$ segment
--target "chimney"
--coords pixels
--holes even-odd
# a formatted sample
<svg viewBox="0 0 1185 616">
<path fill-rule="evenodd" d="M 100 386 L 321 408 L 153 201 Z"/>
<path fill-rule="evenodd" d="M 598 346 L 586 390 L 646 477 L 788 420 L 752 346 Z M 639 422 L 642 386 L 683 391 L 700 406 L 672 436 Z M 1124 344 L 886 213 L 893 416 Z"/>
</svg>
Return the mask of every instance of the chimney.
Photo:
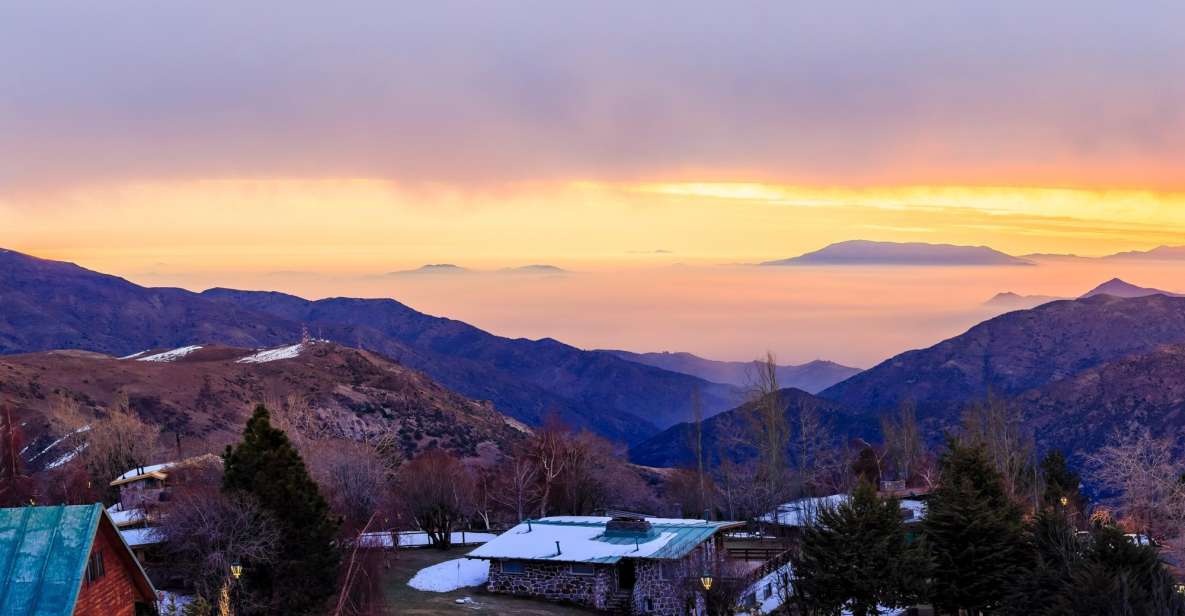
<svg viewBox="0 0 1185 616">
<path fill-rule="evenodd" d="M 606 525 L 606 535 L 610 536 L 627 537 L 645 537 L 649 535 L 652 528 L 650 523 L 646 519 L 639 516 L 617 516 L 612 518 Z"/>
</svg>

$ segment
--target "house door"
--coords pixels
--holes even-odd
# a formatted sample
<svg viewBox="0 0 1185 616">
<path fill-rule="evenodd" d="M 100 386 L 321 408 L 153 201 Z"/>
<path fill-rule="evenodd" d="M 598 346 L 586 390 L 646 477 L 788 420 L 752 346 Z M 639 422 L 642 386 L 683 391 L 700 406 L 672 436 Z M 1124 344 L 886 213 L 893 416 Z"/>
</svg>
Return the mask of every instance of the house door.
<svg viewBox="0 0 1185 616">
<path fill-rule="evenodd" d="M 629 591 L 633 589 L 635 584 L 636 579 L 635 564 L 633 560 L 628 559 L 624 559 L 617 564 L 617 571 L 618 587 L 620 590 Z"/>
</svg>

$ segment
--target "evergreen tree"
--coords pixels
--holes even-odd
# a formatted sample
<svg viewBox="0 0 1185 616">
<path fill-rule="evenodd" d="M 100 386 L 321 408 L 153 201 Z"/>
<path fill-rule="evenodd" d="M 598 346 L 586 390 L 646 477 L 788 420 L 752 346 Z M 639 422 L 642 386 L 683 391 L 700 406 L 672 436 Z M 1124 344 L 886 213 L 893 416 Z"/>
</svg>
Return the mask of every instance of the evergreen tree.
<svg viewBox="0 0 1185 616">
<path fill-rule="evenodd" d="M 1050 508 L 1037 513 L 1026 534 L 1028 546 L 1023 573 L 1018 576 L 1010 594 L 1007 613 L 1016 615 L 1051 616 L 1070 616 L 1061 598 L 1065 596 L 1073 582 L 1073 576 L 1084 564 L 1084 543 L 1078 537 L 1065 512 L 1059 508 Z"/>
<path fill-rule="evenodd" d="M 223 490 L 240 491 L 253 495 L 263 509 L 273 515 L 279 526 L 281 540 L 280 555 L 274 563 L 255 566 L 244 562 L 244 583 L 251 585 L 259 593 L 272 598 L 271 605 L 261 613 L 299 615 L 319 613 L 325 601 L 335 590 L 339 561 L 339 555 L 334 543 L 338 523 L 330 517 L 328 505 L 309 475 L 304 463 L 284 432 L 272 426 L 268 410 L 261 404 L 247 423 L 242 442 L 226 450 Z"/>
<path fill-rule="evenodd" d="M 937 608 L 946 611 L 964 610 L 972 616 L 1001 607 L 1024 563 L 1024 546 L 1020 508 L 1006 496 L 1000 475 L 990 464 L 982 447 L 965 445 L 951 440 L 948 451 L 942 456 L 942 482 L 929 501 L 923 527 L 934 567 L 931 582 L 932 601 Z"/>
<path fill-rule="evenodd" d="M 1097 527 L 1092 533 L 1083 566 L 1074 572 L 1072 582 L 1060 599 L 1065 614 L 1088 614 L 1100 616 L 1179 616 L 1185 613 L 1181 595 L 1176 592 L 1173 579 L 1159 555 L 1157 548 L 1149 545 L 1137 545 L 1114 526 Z"/>
<path fill-rule="evenodd" d="M 1081 511 L 1084 500 L 1080 492 L 1081 479 L 1078 474 L 1071 471 L 1068 467 L 1065 457 L 1059 449 L 1048 452 L 1041 462 L 1040 466 L 1045 484 L 1045 489 L 1042 498 L 1044 507 L 1061 507 L 1061 499 L 1066 498 L 1068 502 L 1066 506 L 1075 511 Z"/>
<path fill-rule="evenodd" d="M 878 606 L 891 607 L 905 606 L 916 597 L 917 584 L 925 575 L 920 550 L 908 543 L 901 519 L 899 500 L 879 498 L 871 484 L 862 481 L 849 500 L 833 508 L 826 507 L 818 512 L 817 523 L 805 528 L 800 551 L 792 561 L 796 578 L 793 586 L 795 603 L 802 613 L 837 614 L 847 608 L 855 616 L 878 614 Z"/>
</svg>

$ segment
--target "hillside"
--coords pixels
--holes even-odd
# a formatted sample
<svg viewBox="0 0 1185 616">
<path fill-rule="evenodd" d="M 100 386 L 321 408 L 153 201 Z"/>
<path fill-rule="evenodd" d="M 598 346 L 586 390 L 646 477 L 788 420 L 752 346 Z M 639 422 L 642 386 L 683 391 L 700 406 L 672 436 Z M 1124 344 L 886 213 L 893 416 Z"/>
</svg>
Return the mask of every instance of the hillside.
<svg viewBox="0 0 1185 616">
<path fill-rule="evenodd" d="M 263 351 L 217 346 L 151 351 L 122 359 L 82 351 L 56 351 L 0 357 L 0 399 L 7 401 L 26 424 L 32 444 L 29 451 L 39 453 L 56 438 L 45 417 L 64 395 L 78 402 L 85 417 L 105 412 L 117 397 L 126 394 L 128 407 L 144 420 L 164 429 L 172 446 L 173 434 L 179 434 L 189 453 L 220 452 L 223 445 L 238 437 L 253 405 L 265 401 L 271 406 L 307 406 L 320 430 L 355 439 L 385 435 L 395 436 L 405 456 L 426 447 L 439 446 L 469 457 L 510 445 L 523 435 L 522 426 L 498 413 L 490 403 L 470 400 L 448 390 L 422 374 L 372 353 L 325 342 L 308 342 Z M 47 451 L 32 463 L 48 465 L 61 452 Z"/>
<path fill-rule="evenodd" d="M 1185 345 L 1166 345 L 1151 352 L 1115 360 L 1020 395 L 1015 402 L 1042 443 L 1076 453 L 1093 450 L 1105 442 L 1112 433 L 1137 424 L 1147 426 L 1155 435 L 1178 435 L 1185 427 Z"/>
<path fill-rule="evenodd" d="M 819 250 L 791 258 L 761 263 L 765 266 L 818 265 L 888 265 L 911 266 L 999 266 L 1034 265 L 1030 261 L 1008 255 L 985 246 L 963 246 L 946 244 L 881 242 L 862 240 L 850 240 L 829 245 Z"/>
<path fill-rule="evenodd" d="M 122 356 L 148 348 L 174 348 L 194 344 L 222 344 L 238 347 L 276 347 L 299 338 L 303 325 L 336 342 L 377 352 L 424 373 L 449 388 L 471 398 L 492 401 L 500 411 L 535 426 L 552 412 L 574 428 L 586 428 L 612 439 L 631 444 L 688 417 L 693 390 L 700 390 L 706 415 L 734 407 L 743 395 L 734 388 L 576 348 L 550 339 L 534 340 L 501 338 L 460 321 L 426 315 L 390 299 L 331 298 L 315 302 L 279 293 L 215 289 L 199 294 L 180 289 L 149 288 L 70 264 L 39 259 L 10 251 L 0 252 L 0 355 L 70 348 Z"/>
<path fill-rule="evenodd" d="M 710 466 L 716 466 L 724 458 L 743 463 L 756 459 L 757 451 L 754 446 L 750 418 L 753 407 L 751 402 L 704 420 L 702 427 L 705 462 Z M 672 427 L 631 448 L 629 453 L 631 462 L 642 465 L 656 467 L 685 467 L 695 464 L 693 444 L 694 428 L 692 423 L 683 423 Z M 840 406 L 797 389 L 787 388 L 779 391 L 780 398 L 784 405 L 784 411 L 789 423 L 793 425 L 800 412 L 806 407 L 819 412 L 829 424 L 842 420 Z"/>
<path fill-rule="evenodd" d="M 751 386 L 755 362 L 739 362 L 715 361 L 684 352 L 668 352 L 638 353 L 616 350 L 604 351 L 627 360 L 694 376 L 717 383 L 722 383 L 744 388 Z M 823 360 L 817 360 L 799 365 L 779 365 L 776 372 L 779 385 L 789 388 L 796 388 L 812 393 L 816 393 L 857 373 L 859 369 Z"/>
<path fill-rule="evenodd" d="M 933 418 L 932 432 L 957 420 L 959 411 L 969 400 L 982 399 L 990 392 L 1008 398 L 1079 375 L 1113 361 L 1154 351 L 1163 345 L 1185 343 L 1185 299 L 1156 295 L 1126 299 L 1105 294 L 1077 300 L 1052 302 L 1033 309 L 1008 313 L 980 324 L 961 335 L 925 349 L 905 352 L 822 392 L 820 396 L 840 404 L 852 414 L 870 418 L 897 407 L 904 399 L 917 402 L 920 416 Z"/>
</svg>

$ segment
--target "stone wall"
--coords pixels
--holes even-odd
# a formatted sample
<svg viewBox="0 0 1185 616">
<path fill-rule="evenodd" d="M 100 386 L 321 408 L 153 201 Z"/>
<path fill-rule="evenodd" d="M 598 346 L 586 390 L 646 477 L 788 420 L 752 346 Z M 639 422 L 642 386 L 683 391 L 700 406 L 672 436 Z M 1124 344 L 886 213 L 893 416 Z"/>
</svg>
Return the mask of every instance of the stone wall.
<svg viewBox="0 0 1185 616">
<path fill-rule="evenodd" d="M 695 585 L 698 581 L 700 565 L 707 558 L 711 558 L 713 547 L 710 542 L 698 547 L 684 558 L 678 561 L 638 560 L 636 567 L 636 582 L 632 596 L 632 606 L 634 614 L 650 616 L 684 616 L 698 611 L 696 607 L 689 608 L 689 601 L 693 606 L 698 604 Z"/>
<path fill-rule="evenodd" d="M 502 570 L 502 560 L 492 560 L 487 588 L 491 592 L 543 598 L 556 601 L 567 601 L 598 609 L 604 609 L 611 593 L 617 587 L 612 566 L 596 565 L 592 575 L 573 574 L 569 563 L 547 563 L 523 561 L 524 569 L 522 573 L 507 573 Z"/>
</svg>

